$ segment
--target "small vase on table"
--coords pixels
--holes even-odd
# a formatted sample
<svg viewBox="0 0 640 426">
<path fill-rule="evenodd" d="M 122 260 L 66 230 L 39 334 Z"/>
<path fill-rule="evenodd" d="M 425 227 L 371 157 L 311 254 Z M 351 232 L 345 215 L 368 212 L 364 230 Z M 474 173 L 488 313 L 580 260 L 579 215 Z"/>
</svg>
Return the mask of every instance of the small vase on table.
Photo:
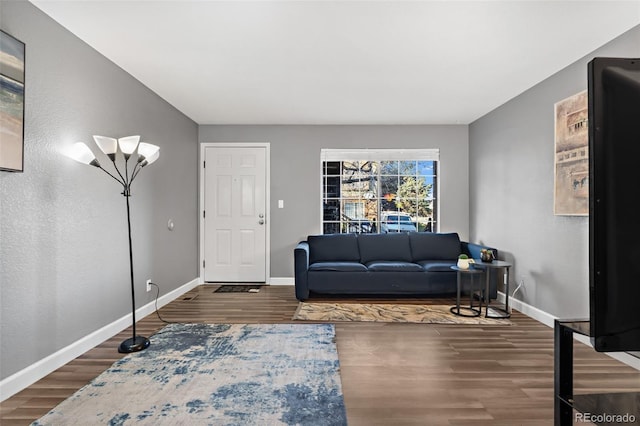
<svg viewBox="0 0 640 426">
<path fill-rule="evenodd" d="M 491 263 L 494 259 L 494 255 L 493 250 L 487 249 L 482 249 L 481 252 L 481 260 L 484 262 Z"/>
</svg>

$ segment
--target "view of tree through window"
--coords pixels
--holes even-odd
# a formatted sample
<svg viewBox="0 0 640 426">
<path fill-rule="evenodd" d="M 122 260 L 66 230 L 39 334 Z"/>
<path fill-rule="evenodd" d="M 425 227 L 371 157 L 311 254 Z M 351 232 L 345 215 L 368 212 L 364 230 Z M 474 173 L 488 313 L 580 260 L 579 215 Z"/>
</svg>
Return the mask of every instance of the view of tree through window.
<svg viewBox="0 0 640 426">
<path fill-rule="evenodd" d="M 437 179 L 437 161 L 433 160 L 363 160 L 361 161 L 323 161 L 323 233 L 368 233 L 418 231 L 436 231 L 437 205 L 436 183 Z"/>
</svg>

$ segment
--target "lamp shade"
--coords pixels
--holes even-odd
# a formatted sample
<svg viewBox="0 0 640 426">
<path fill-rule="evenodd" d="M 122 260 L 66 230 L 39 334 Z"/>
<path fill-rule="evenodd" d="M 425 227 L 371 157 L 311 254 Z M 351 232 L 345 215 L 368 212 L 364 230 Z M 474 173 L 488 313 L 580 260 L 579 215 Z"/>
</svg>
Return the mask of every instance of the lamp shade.
<svg viewBox="0 0 640 426">
<path fill-rule="evenodd" d="M 135 151 L 138 145 L 141 136 L 127 136 L 129 137 L 118 138 L 118 144 L 120 149 L 127 158 Z"/>
<path fill-rule="evenodd" d="M 146 159 L 148 159 L 152 157 L 155 153 L 159 152 L 159 147 L 155 145 L 143 142 L 141 142 L 138 147 L 138 154 L 139 156 L 138 161 L 140 162 Z"/>
<path fill-rule="evenodd" d="M 93 135 L 94 140 L 103 153 L 107 155 L 115 155 L 117 151 L 118 141 L 113 138 L 95 135 Z"/>
<path fill-rule="evenodd" d="M 89 165 L 98 165 L 97 159 L 89 147 L 85 144 L 81 142 L 76 142 L 72 147 L 69 152 L 69 157 L 81 163 Z"/>
<path fill-rule="evenodd" d="M 155 162 L 159 157 L 159 149 L 156 151 L 150 156 L 146 158 L 142 164 L 142 166 L 150 165 L 151 164 Z"/>
</svg>

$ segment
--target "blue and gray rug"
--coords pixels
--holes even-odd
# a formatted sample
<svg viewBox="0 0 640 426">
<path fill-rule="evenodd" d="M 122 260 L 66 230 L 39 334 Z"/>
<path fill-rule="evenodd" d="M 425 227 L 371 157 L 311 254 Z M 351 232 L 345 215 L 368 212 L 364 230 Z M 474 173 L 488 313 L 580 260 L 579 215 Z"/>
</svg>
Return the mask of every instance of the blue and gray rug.
<svg viewBox="0 0 640 426">
<path fill-rule="evenodd" d="M 330 324 L 236 324 L 232 325 L 170 324 L 151 338 L 151 346 L 144 351 L 127 355 L 32 425 L 130 425 L 347 425 L 340 379 L 334 327 Z"/>
</svg>

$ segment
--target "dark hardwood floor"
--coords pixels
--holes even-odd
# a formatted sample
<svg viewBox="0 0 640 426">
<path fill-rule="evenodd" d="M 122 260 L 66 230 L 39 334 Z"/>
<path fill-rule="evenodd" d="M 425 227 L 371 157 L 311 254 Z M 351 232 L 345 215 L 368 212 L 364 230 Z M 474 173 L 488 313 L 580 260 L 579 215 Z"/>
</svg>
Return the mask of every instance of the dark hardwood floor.
<svg viewBox="0 0 640 426">
<path fill-rule="evenodd" d="M 336 330 L 342 383 L 349 425 L 553 425 L 553 329 L 514 311 L 511 325 L 483 326 L 382 323 L 337 323 Z M 259 293 L 213 293 L 217 286 L 207 285 L 197 287 L 161 309 L 160 314 L 164 320 L 172 322 L 238 323 L 289 323 L 297 306 L 292 286 L 263 287 Z M 131 335 L 128 329 L 67 364 L 36 383 L 0 404 L 0 425 L 7 426 L 30 424 L 94 378 L 122 356 L 116 351 L 120 342 Z M 575 393 L 627 391 L 640 391 L 640 372 L 586 346 L 575 342 Z M 150 336 L 165 325 L 154 313 L 140 320 L 137 327 L 139 334 Z M 451 304 L 451 299 L 412 299 L 412 303 Z M 78 424 L 91 424 L 90 419 L 78 419 Z"/>
</svg>

